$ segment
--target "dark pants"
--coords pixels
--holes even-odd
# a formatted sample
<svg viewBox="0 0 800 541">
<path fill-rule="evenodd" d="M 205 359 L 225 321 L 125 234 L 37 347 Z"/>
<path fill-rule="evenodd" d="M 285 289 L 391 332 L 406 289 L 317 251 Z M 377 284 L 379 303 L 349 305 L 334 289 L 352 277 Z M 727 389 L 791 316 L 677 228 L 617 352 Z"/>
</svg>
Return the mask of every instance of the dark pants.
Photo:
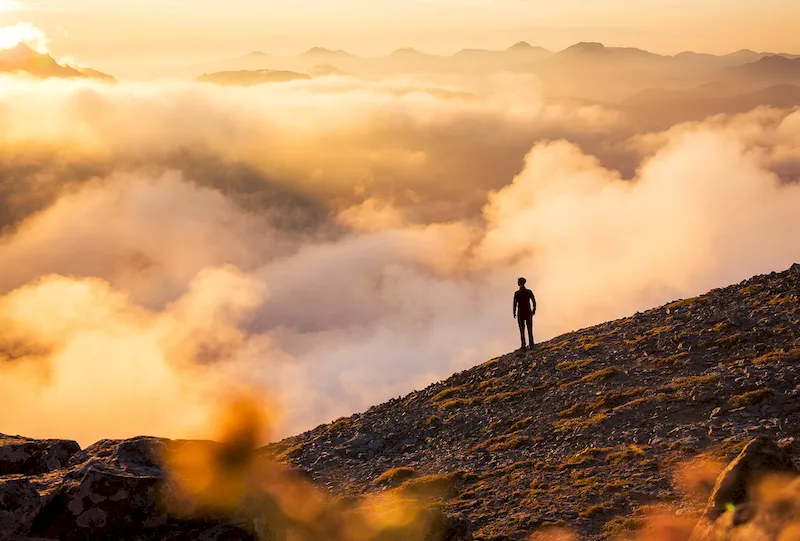
<svg viewBox="0 0 800 541">
<path fill-rule="evenodd" d="M 534 345 L 533 334 L 533 314 L 518 314 L 517 318 L 520 332 L 521 345 L 522 349 L 526 347 L 525 338 L 525 326 L 527 325 L 529 344 L 531 347 Z"/>
</svg>

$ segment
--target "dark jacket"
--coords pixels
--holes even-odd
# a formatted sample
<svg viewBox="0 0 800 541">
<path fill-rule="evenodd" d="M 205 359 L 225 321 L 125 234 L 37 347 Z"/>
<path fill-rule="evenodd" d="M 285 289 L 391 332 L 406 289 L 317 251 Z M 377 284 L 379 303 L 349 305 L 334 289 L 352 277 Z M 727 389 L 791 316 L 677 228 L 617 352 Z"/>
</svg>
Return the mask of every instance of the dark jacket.
<svg viewBox="0 0 800 541">
<path fill-rule="evenodd" d="M 536 314 L 536 300 L 532 291 L 524 287 L 515 292 L 513 304 L 514 315 L 525 316 Z"/>
</svg>

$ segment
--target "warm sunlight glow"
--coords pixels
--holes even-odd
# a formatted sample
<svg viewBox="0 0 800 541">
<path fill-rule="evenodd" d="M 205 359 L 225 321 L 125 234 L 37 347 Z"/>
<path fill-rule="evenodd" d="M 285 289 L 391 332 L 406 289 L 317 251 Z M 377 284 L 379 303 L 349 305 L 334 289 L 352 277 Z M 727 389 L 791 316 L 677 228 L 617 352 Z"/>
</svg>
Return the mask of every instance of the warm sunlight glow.
<svg viewBox="0 0 800 541">
<path fill-rule="evenodd" d="M 16 25 L 0 28 L 0 49 L 9 49 L 23 43 L 29 46 L 39 52 L 47 52 L 47 36 L 37 27 L 29 23 L 18 23 Z M 6 11 L 11 3 L 0 0 L 0 12 Z"/>
<path fill-rule="evenodd" d="M 0 13 L 9 12 L 19 10 L 20 6 L 18 2 L 14 0 L 0 0 Z"/>
<path fill-rule="evenodd" d="M 0 539 L 215 539 L 262 541 L 578 541 L 612 538 L 631 541 L 800 541 L 800 435 L 796 429 L 800 331 L 800 0 L 0 0 Z"/>
</svg>

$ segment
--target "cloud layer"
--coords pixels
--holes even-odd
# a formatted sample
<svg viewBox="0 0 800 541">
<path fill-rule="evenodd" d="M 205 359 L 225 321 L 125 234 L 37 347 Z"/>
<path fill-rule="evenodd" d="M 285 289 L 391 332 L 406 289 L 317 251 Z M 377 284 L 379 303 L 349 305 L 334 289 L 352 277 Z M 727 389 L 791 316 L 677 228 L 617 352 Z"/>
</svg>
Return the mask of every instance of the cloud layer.
<svg viewBox="0 0 800 541">
<path fill-rule="evenodd" d="M 0 218 L 2 225 L 0 291 L 0 394 L 9 397 L 0 415 L 0 431 L 39 437 L 71 437 L 87 443 L 102 437 L 126 437 L 143 433 L 173 437 L 205 437 L 211 408 L 233 390 L 252 389 L 280 410 L 279 435 L 287 435 L 404 393 L 514 348 L 517 334 L 510 307 L 517 276 L 525 275 L 540 304 L 535 327 L 538 340 L 789 265 L 800 258 L 800 171 L 800 111 L 766 109 L 675 126 L 661 133 L 638 134 L 616 113 L 598 106 L 572 106 L 538 98 L 534 81 L 522 75 L 482 79 L 360 81 L 335 77 L 242 89 L 168 83 L 105 85 L 80 81 L 0 81 Z"/>
</svg>

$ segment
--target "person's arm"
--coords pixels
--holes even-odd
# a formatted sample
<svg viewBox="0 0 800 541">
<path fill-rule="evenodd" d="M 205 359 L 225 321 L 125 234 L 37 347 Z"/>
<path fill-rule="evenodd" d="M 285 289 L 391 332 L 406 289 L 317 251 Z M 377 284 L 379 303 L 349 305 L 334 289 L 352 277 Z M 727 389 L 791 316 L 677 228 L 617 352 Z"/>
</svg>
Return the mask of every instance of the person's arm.
<svg viewBox="0 0 800 541">
<path fill-rule="evenodd" d="M 516 320 L 517 315 L 517 311 L 518 297 L 517 293 L 514 294 L 513 303 L 513 316 Z"/>
<path fill-rule="evenodd" d="M 535 314 L 536 312 L 536 300 L 534 295 L 532 291 L 530 291 L 530 299 L 532 303 L 532 314 Z"/>
</svg>

